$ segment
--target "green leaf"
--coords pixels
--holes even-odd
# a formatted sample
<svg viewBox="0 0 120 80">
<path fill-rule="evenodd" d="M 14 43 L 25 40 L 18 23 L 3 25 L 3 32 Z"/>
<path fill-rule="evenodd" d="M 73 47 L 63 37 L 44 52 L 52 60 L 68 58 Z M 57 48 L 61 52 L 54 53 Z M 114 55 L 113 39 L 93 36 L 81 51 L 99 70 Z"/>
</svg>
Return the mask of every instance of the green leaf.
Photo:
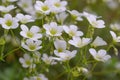
<svg viewBox="0 0 120 80">
<path fill-rule="evenodd" d="M 4 45 L 5 43 L 5 39 L 4 38 L 0 38 L 0 45 Z"/>
</svg>

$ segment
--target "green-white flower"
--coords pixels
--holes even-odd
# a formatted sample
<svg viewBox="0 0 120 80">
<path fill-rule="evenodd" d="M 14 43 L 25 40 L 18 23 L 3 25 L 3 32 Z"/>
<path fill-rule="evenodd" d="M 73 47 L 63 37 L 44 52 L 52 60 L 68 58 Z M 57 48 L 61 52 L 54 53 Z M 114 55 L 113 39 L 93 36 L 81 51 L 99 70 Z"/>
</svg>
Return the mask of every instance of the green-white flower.
<svg viewBox="0 0 120 80">
<path fill-rule="evenodd" d="M 103 46 L 108 44 L 100 37 L 98 35 L 93 42 L 92 41 L 91 46 L 95 47 L 99 46 Z"/>
<path fill-rule="evenodd" d="M 101 49 L 97 52 L 95 49 L 91 48 L 90 47 L 89 51 L 91 55 L 92 55 L 95 60 L 104 62 L 108 61 L 111 57 L 109 54 L 108 56 L 106 50 L 102 49 Z"/>
<path fill-rule="evenodd" d="M 58 26 L 56 22 L 52 22 L 49 24 L 44 24 L 43 26 L 46 31 L 46 35 L 47 34 L 51 36 L 61 36 L 63 30 L 62 26 Z"/>
<path fill-rule="evenodd" d="M 73 40 L 69 40 L 68 43 L 76 47 L 81 48 L 87 45 L 91 42 L 91 39 L 89 38 L 83 38 L 77 37 L 73 37 Z"/>
<path fill-rule="evenodd" d="M 17 28 L 19 24 L 18 23 L 18 19 L 15 18 L 10 15 L 12 14 L 6 14 L 5 13 L 4 18 L 0 18 L 0 23 L 2 26 L 2 28 L 7 29 L 16 29 Z"/>
<path fill-rule="evenodd" d="M 21 46 L 29 51 L 36 51 L 42 48 L 42 46 L 40 46 L 42 42 L 43 41 L 39 40 L 35 41 L 31 39 L 27 39 L 24 43 L 23 41 Z"/>
</svg>

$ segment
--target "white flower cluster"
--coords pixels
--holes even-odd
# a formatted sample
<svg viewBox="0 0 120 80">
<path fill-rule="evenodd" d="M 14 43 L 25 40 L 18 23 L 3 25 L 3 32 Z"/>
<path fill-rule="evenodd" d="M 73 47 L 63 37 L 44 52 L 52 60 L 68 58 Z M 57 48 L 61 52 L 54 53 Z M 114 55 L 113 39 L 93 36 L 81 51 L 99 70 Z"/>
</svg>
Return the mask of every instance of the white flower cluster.
<svg viewBox="0 0 120 80">
<path fill-rule="evenodd" d="M 8 5 L 7 7 L 3 6 L 0 6 L 0 12 L 4 13 L 4 14 L 0 19 L 0 25 L 1 25 L 3 29 L 8 30 L 15 29 L 19 28 L 20 30 L 19 34 L 22 38 L 20 48 L 25 52 L 26 52 L 19 60 L 19 61 L 22 65 L 23 68 L 27 68 L 34 72 L 35 68 L 37 70 L 38 65 L 44 65 L 46 69 L 46 66 L 53 66 L 58 64 L 59 62 L 64 65 L 64 63 L 68 63 L 69 65 L 69 61 L 75 58 L 78 59 L 77 63 L 81 64 L 80 63 L 84 64 L 84 61 L 87 61 L 87 59 L 86 55 L 90 55 L 91 54 L 95 60 L 99 61 L 104 62 L 108 61 L 111 57 L 111 56 L 107 54 L 107 50 L 103 49 L 99 49 L 102 48 L 98 46 L 108 46 L 108 43 L 99 35 L 95 36 L 95 39 L 93 36 L 95 34 L 93 30 L 98 29 L 105 28 L 105 22 L 95 15 L 87 12 L 80 13 L 79 11 L 75 10 L 68 10 L 67 7 L 67 1 L 59 0 L 43 0 L 45 1 L 38 0 L 33 3 L 32 0 L 18 0 L 20 1 L 14 0 L 8 0 L 5 2 L 16 2 L 17 4 L 20 8 L 18 11 L 16 9 L 16 16 L 13 17 L 9 12 L 10 12 L 18 7 L 13 5 Z M 28 77 L 24 78 L 24 80 L 48 80 L 43 74 L 38 74 L 37 76 L 30 75 L 32 76 Z M 80 26 L 76 23 L 84 21 L 84 18 L 87 19 L 90 29 L 88 27 L 88 32 L 86 32 L 82 31 L 81 26 Z M 113 39 L 113 43 L 115 43 L 120 42 L 120 36 L 117 36 L 116 32 L 110 31 L 110 33 Z M 78 70 L 78 72 L 88 73 L 87 72 L 89 71 L 85 68 L 81 66 Z M 111 28 L 115 30 L 118 29 L 118 25 L 111 25 Z M 67 18 L 70 18 L 71 21 L 67 23 Z M 87 35 L 88 34 L 92 36 L 93 37 L 87 36 Z M 26 13 L 22 13 L 23 10 Z M 97 53 L 96 49 L 97 50 L 99 51 Z M 93 31 L 90 30 L 92 29 Z M 80 60 L 85 60 L 83 61 Z"/>
</svg>

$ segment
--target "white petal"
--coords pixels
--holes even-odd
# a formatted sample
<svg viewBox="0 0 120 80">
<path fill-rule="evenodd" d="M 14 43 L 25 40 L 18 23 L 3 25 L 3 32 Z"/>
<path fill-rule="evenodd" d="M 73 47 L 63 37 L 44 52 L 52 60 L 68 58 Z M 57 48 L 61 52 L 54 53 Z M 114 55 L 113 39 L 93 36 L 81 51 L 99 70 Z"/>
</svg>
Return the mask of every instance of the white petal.
<svg viewBox="0 0 120 80">
<path fill-rule="evenodd" d="M 19 12 L 16 16 L 16 18 L 18 18 L 20 20 L 25 17 L 24 16 L 24 15 L 20 13 Z"/>
<path fill-rule="evenodd" d="M 97 53 L 95 49 L 91 48 L 90 47 L 89 51 L 92 56 L 95 57 Z"/>
<path fill-rule="evenodd" d="M 32 26 L 30 30 L 31 32 L 36 33 L 40 31 L 40 28 L 37 26 Z"/>
<path fill-rule="evenodd" d="M 42 38 L 42 34 L 35 34 L 34 37 L 33 41 L 34 40 L 36 40 Z"/>
<path fill-rule="evenodd" d="M 106 54 L 106 50 L 101 49 L 101 50 L 98 51 L 98 55 L 102 57 L 103 55 L 103 58 Z"/>
<path fill-rule="evenodd" d="M 75 36 L 83 36 L 83 32 L 81 31 L 77 31 L 76 33 L 77 35 Z"/>
<path fill-rule="evenodd" d="M 81 42 L 81 38 L 79 37 L 73 37 L 73 41 L 77 42 Z"/>
<path fill-rule="evenodd" d="M 70 29 L 74 31 L 77 31 L 78 27 L 77 29 L 77 26 L 73 25 L 70 25 Z"/>
<path fill-rule="evenodd" d="M 61 47 L 64 51 L 66 48 L 66 42 L 63 40 L 56 40 L 54 43 L 56 49 L 61 49 Z"/>
<path fill-rule="evenodd" d="M 105 62 L 111 58 L 111 56 L 110 55 L 106 55 L 103 59 L 104 59 L 103 62 Z"/>
<path fill-rule="evenodd" d="M 63 26 L 64 31 L 67 33 L 68 33 L 70 29 L 66 26 Z"/>
<path fill-rule="evenodd" d="M 34 41 L 31 39 L 27 39 L 26 42 L 27 45 L 34 44 Z"/>
<path fill-rule="evenodd" d="M 24 54 L 25 61 L 26 60 L 30 60 L 30 56 L 28 54 Z"/>
<path fill-rule="evenodd" d="M 61 2 L 62 6 L 66 6 L 67 5 L 67 1 L 63 1 Z"/>
<path fill-rule="evenodd" d="M 51 22 L 50 25 L 52 27 L 56 27 L 57 25 L 57 23 L 55 22 Z"/>
<path fill-rule="evenodd" d="M 89 38 L 82 38 L 82 44 L 85 45 L 89 44 L 91 41 L 91 39 Z"/>
<path fill-rule="evenodd" d="M 91 45 L 92 45 L 96 47 L 96 46 L 100 46 L 107 45 L 107 44 L 101 37 L 97 36 L 96 38 Z"/>
<path fill-rule="evenodd" d="M 120 42 L 120 36 L 118 36 L 116 40 L 116 42 Z"/>
<path fill-rule="evenodd" d="M 19 61 L 20 63 L 24 63 L 26 61 L 22 58 L 20 58 Z"/>
<path fill-rule="evenodd" d="M 35 45 L 39 46 L 42 42 L 41 40 L 37 40 L 39 41 L 35 41 Z"/>
<path fill-rule="evenodd" d="M 49 30 L 50 29 L 49 25 L 50 26 L 49 24 L 44 24 L 43 27 L 44 29 Z"/>
<path fill-rule="evenodd" d="M 111 36 L 112 34 L 113 39 L 116 39 L 117 38 L 116 34 L 112 31 L 110 31 Z"/>
<path fill-rule="evenodd" d="M 7 14 L 3 17 L 7 20 L 8 19 L 12 19 L 12 16 L 9 14 Z"/>
<path fill-rule="evenodd" d="M 26 32 L 25 31 L 21 31 L 20 34 L 22 36 L 26 38 L 27 36 L 26 37 Z"/>
<path fill-rule="evenodd" d="M 76 45 L 75 41 L 71 40 L 69 40 L 68 43 L 75 46 Z"/>
<path fill-rule="evenodd" d="M 27 26 L 25 25 L 21 25 L 20 27 L 23 31 L 27 32 L 29 30 Z"/>
</svg>

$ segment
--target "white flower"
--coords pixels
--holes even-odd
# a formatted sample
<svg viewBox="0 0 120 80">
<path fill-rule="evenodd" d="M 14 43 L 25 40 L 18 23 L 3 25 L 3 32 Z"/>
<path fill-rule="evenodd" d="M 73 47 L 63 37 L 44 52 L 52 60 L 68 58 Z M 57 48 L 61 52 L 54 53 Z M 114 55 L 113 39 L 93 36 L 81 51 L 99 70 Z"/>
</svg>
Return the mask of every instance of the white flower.
<svg viewBox="0 0 120 80">
<path fill-rule="evenodd" d="M 20 62 L 24 68 L 32 67 L 33 66 L 33 58 L 30 57 L 30 55 L 27 54 L 24 54 L 23 58 L 21 58 L 19 59 Z M 35 65 L 35 64 L 34 64 Z M 35 67 L 35 66 L 34 67 Z"/>
<path fill-rule="evenodd" d="M 82 21 L 83 19 L 80 17 L 83 15 L 76 10 L 71 10 L 73 11 L 68 11 L 71 15 L 73 19 L 78 21 Z"/>
<path fill-rule="evenodd" d="M 43 26 L 46 31 L 46 35 L 47 34 L 51 36 L 61 36 L 63 30 L 62 26 L 58 26 L 56 22 L 52 22 L 49 24 L 44 24 Z"/>
<path fill-rule="evenodd" d="M 40 46 L 42 42 L 43 41 L 37 40 L 38 41 L 34 41 L 31 39 L 27 39 L 24 43 L 23 41 L 21 46 L 29 51 L 36 51 L 42 48 L 42 46 Z"/>
<path fill-rule="evenodd" d="M 96 18 L 94 16 L 91 16 L 87 17 L 87 18 L 89 22 L 92 26 L 92 27 L 99 28 L 104 28 L 105 27 L 104 22 L 103 20 L 96 20 Z"/>
<path fill-rule="evenodd" d="M 35 11 L 37 10 L 33 11 L 34 12 L 30 13 L 34 19 L 42 19 L 44 17 L 43 13 L 42 13 L 39 11 Z"/>
<path fill-rule="evenodd" d="M 39 33 L 40 29 L 38 26 L 32 26 L 29 31 L 28 27 L 26 25 L 22 25 L 20 26 L 22 30 L 20 33 L 20 35 L 24 37 L 24 38 L 28 38 L 33 40 L 37 40 L 41 38 L 43 36 L 41 35 L 43 34 Z"/>
<path fill-rule="evenodd" d="M 68 14 L 65 12 L 61 12 L 61 13 L 56 15 L 56 18 L 59 23 L 63 24 L 64 20 L 67 18 Z"/>
<path fill-rule="evenodd" d="M 54 61 L 52 56 L 48 56 L 47 54 L 43 54 L 42 58 L 41 58 L 45 63 L 49 65 L 49 64 L 53 65 L 57 63 Z"/>
<path fill-rule="evenodd" d="M 92 27 L 97 28 L 104 28 L 105 27 L 104 23 L 105 24 L 103 20 L 98 20 L 96 19 L 100 17 L 95 16 L 97 15 L 90 14 L 86 12 L 83 12 L 83 16 L 85 16 L 89 22 L 92 26 Z"/>
<path fill-rule="evenodd" d="M 58 54 L 55 53 L 55 55 L 59 57 L 60 58 L 54 57 L 52 58 L 59 61 L 66 61 L 71 59 L 76 56 L 77 51 L 75 50 L 71 51 L 73 52 L 66 50 L 65 52 L 61 52 Z"/>
<path fill-rule="evenodd" d="M 31 13 L 31 11 L 35 10 L 33 9 L 33 5 L 32 0 L 27 1 L 29 0 L 19 0 L 17 3 L 17 5 L 21 7 L 25 12 L 30 13 Z"/>
<path fill-rule="evenodd" d="M 69 40 L 68 43 L 76 47 L 81 48 L 86 45 L 88 45 L 91 41 L 91 39 L 89 38 L 82 38 L 82 39 L 79 37 L 73 37 L 73 40 Z"/>
<path fill-rule="evenodd" d="M 111 24 L 110 27 L 112 30 L 116 31 L 120 31 L 120 24 L 118 23 L 113 23 L 115 24 Z"/>
<path fill-rule="evenodd" d="M 36 1 L 36 2 L 35 6 L 34 6 L 36 10 L 42 12 L 40 13 L 46 14 L 46 15 L 50 13 L 50 8 L 49 4 L 51 4 L 46 1 L 44 3 L 41 1 Z"/>
<path fill-rule="evenodd" d="M 94 16 L 96 18 L 101 18 L 101 16 L 99 17 L 94 14 L 89 13 L 84 11 L 82 15 L 87 18 L 87 17 L 92 16 Z"/>
<path fill-rule="evenodd" d="M 108 44 L 100 37 L 98 35 L 93 42 L 90 44 L 95 47 L 99 46 L 103 46 Z"/>
<path fill-rule="evenodd" d="M 48 80 L 48 78 L 44 77 L 46 76 L 42 74 L 38 74 L 37 76 L 30 77 L 30 80 Z"/>
<path fill-rule="evenodd" d="M 54 0 L 48 0 L 48 2 L 51 6 L 50 5 L 51 12 L 56 13 L 64 12 L 66 9 L 67 1 Z"/>
<path fill-rule="evenodd" d="M 95 49 L 91 48 L 89 50 L 90 54 L 94 57 L 95 60 L 105 62 L 111 58 L 111 56 L 109 54 L 108 56 L 106 50 L 100 49 L 97 53 Z"/>
<path fill-rule="evenodd" d="M 112 37 L 114 42 L 120 42 L 120 36 L 116 37 L 118 36 L 112 31 L 110 31 L 110 33 Z"/>
<path fill-rule="evenodd" d="M 4 18 L 0 18 L 0 23 L 4 29 L 16 29 L 17 28 L 19 24 L 18 25 L 18 20 L 10 15 L 11 14 L 7 14 L 3 16 L 5 17 Z"/>
<path fill-rule="evenodd" d="M 23 15 L 22 13 L 18 13 L 16 16 L 16 17 L 21 23 L 25 24 L 29 22 L 33 22 L 34 21 L 32 17 L 33 16 L 27 15 Z"/>
<path fill-rule="evenodd" d="M 16 2 L 18 0 L 2 0 L 2 2 Z"/>
<path fill-rule="evenodd" d="M 65 26 L 63 26 L 64 31 L 72 37 L 74 37 L 83 36 L 83 32 L 81 31 L 77 31 L 78 29 L 76 25 L 70 25 L 69 27 Z"/>
<path fill-rule="evenodd" d="M 63 40 L 56 40 L 54 43 L 54 45 L 56 49 L 55 51 L 54 49 L 54 53 L 58 53 L 59 55 L 59 52 L 64 52 L 66 49 L 66 42 Z"/>
<path fill-rule="evenodd" d="M 7 13 L 16 8 L 14 5 L 10 5 L 6 7 L 4 6 L 0 6 L 0 11 L 6 13 Z"/>
</svg>

